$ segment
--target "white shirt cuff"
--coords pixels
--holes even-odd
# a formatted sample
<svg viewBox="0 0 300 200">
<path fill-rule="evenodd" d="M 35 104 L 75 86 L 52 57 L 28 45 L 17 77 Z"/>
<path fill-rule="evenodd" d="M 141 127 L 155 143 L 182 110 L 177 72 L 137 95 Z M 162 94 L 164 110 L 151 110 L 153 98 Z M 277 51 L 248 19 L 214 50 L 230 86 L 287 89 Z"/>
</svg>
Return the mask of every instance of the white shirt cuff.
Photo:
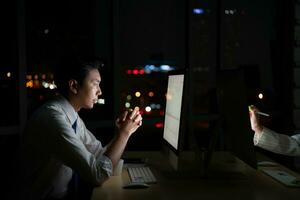
<svg viewBox="0 0 300 200">
<path fill-rule="evenodd" d="M 255 146 L 257 146 L 259 143 L 261 138 L 264 133 L 265 128 L 264 126 L 261 132 L 255 132 L 253 140 Z"/>
</svg>

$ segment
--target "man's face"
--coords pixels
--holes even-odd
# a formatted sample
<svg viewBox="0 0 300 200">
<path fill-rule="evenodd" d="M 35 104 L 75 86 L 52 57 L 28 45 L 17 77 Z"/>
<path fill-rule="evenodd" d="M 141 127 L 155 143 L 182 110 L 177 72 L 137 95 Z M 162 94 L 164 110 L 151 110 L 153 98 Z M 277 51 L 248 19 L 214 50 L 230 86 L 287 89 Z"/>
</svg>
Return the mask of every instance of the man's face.
<svg viewBox="0 0 300 200">
<path fill-rule="evenodd" d="M 87 76 L 83 82 L 81 86 L 79 86 L 78 93 L 78 95 L 77 96 L 82 108 L 90 109 L 94 107 L 92 106 L 97 102 L 98 98 L 98 96 L 102 94 L 100 86 L 101 79 L 99 71 L 96 69 L 90 70 Z"/>
</svg>

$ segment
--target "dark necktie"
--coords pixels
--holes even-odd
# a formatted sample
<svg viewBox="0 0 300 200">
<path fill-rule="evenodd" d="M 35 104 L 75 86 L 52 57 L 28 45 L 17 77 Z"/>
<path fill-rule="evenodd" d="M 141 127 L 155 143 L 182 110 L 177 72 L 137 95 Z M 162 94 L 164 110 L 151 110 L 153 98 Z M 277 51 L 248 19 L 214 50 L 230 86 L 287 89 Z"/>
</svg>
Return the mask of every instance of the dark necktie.
<svg viewBox="0 0 300 200">
<path fill-rule="evenodd" d="M 75 132 L 76 135 L 77 120 L 77 118 L 74 123 L 73 122 L 72 127 Z"/>
</svg>

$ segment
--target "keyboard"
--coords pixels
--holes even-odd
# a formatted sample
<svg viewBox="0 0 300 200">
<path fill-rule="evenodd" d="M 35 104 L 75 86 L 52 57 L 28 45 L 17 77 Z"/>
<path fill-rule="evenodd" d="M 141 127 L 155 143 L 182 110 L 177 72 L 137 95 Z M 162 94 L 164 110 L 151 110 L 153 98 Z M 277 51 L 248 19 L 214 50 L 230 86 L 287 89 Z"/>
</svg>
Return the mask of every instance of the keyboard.
<svg viewBox="0 0 300 200">
<path fill-rule="evenodd" d="M 262 169 L 262 171 L 270 176 L 281 183 L 289 187 L 300 187 L 300 182 L 295 182 L 296 178 L 296 177 L 283 170 L 273 169 Z"/>
<path fill-rule="evenodd" d="M 129 176 L 131 180 L 131 182 L 135 183 L 139 182 L 152 184 L 150 183 L 157 183 L 157 181 L 155 177 L 152 172 L 148 166 L 134 166 L 136 167 L 131 167 L 127 168 Z"/>
</svg>

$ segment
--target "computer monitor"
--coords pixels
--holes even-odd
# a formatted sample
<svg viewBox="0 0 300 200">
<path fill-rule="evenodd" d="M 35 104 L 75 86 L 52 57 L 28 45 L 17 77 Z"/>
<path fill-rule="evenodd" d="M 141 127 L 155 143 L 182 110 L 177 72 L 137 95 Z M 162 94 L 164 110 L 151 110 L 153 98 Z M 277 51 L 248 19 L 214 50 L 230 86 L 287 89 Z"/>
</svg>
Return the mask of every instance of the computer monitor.
<svg viewBox="0 0 300 200">
<path fill-rule="evenodd" d="M 253 132 L 251 128 L 247 100 L 247 96 L 244 76 L 245 76 L 243 69 L 235 69 L 233 70 L 225 70 L 221 72 L 218 77 L 218 95 L 219 109 L 222 122 L 222 133 L 221 138 L 224 145 L 225 150 L 230 152 L 243 161 L 254 168 L 257 168 L 257 162 L 256 157 L 255 148 L 253 144 Z"/>
<path fill-rule="evenodd" d="M 187 125 L 188 123 L 188 117 L 187 113 L 188 109 L 188 103 L 186 98 L 188 97 L 188 86 L 187 75 L 186 71 L 174 71 L 168 74 L 168 78 L 166 98 L 165 116 L 164 120 L 163 141 L 163 145 L 162 147 L 164 155 L 171 165 L 176 172 L 185 172 L 189 171 L 188 175 L 196 173 L 203 173 L 199 169 L 199 157 L 195 151 L 191 150 L 188 144 L 189 132 Z"/>
<path fill-rule="evenodd" d="M 181 121 L 183 120 L 181 115 L 183 110 L 182 108 L 183 102 L 184 82 L 185 76 L 182 72 L 178 74 L 170 74 L 168 77 L 168 83 L 166 96 L 166 100 L 165 115 L 164 124 L 163 139 L 166 143 L 174 152 L 178 154 L 181 149 L 181 145 L 183 145 L 180 139 L 181 139 L 182 135 L 183 127 Z"/>
<path fill-rule="evenodd" d="M 187 116 L 186 118 L 187 105 L 185 101 L 185 97 L 187 96 L 187 74 L 183 71 L 173 71 L 168 74 L 167 90 L 166 95 L 166 103 L 164 120 L 163 141 L 162 149 L 164 155 L 174 169 L 178 171 L 183 167 L 185 167 L 188 161 L 183 161 L 183 159 L 187 159 L 190 155 L 183 155 L 187 133 L 186 126 Z"/>
</svg>

